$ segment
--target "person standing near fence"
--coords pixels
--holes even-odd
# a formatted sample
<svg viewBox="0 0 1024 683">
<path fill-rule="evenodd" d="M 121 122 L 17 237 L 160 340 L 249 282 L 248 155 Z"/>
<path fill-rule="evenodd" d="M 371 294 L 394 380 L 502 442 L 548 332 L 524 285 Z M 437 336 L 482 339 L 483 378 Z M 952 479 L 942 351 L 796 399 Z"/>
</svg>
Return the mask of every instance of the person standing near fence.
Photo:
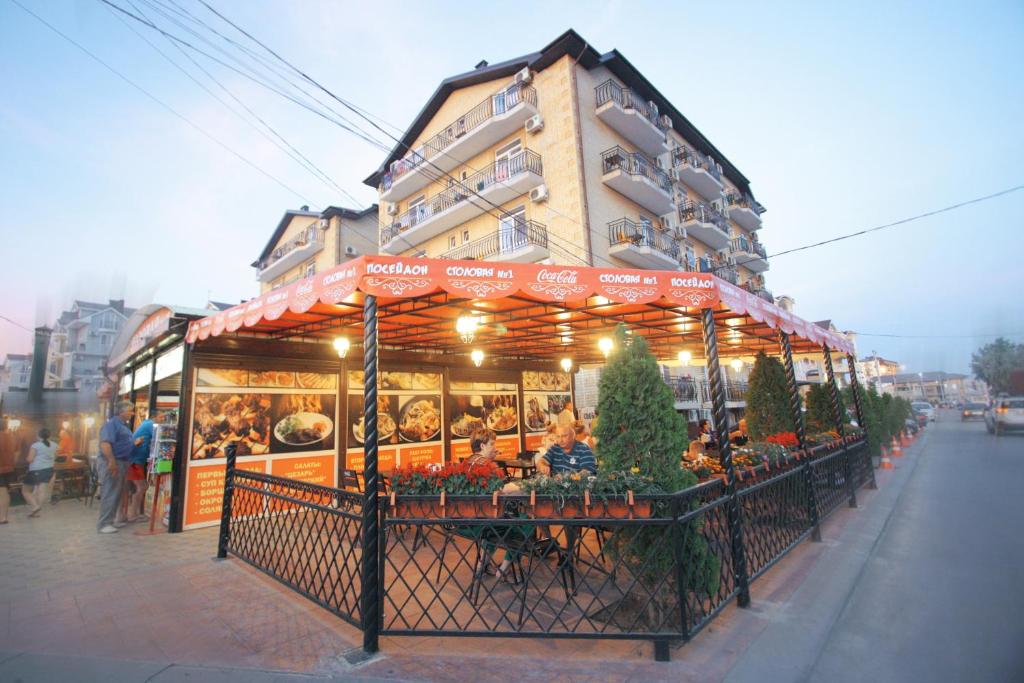
<svg viewBox="0 0 1024 683">
<path fill-rule="evenodd" d="M 133 448 L 133 440 L 132 433 L 127 425 L 134 412 L 134 405 L 128 401 L 121 401 L 116 405 L 116 414 L 104 424 L 100 431 L 100 457 L 97 463 L 97 467 L 101 490 L 100 513 L 97 528 L 99 533 L 105 534 L 116 533 L 124 523 L 115 521 L 123 492 L 125 480 Z"/>
<path fill-rule="evenodd" d="M 56 443 L 50 440 L 50 431 L 44 427 L 38 433 L 39 440 L 31 445 L 27 458 L 29 466 L 27 475 L 23 483 L 22 494 L 25 500 L 32 508 L 29 517 L 37 517 L 41 512 L 41 507 L 43 503 L 49 500 L 51 481 L 53 477 L 56 451 Z"/>
<path fill-rule="evenodd" d="M 14 474 L 17 449 L 17 440 L 15 434 L 8 429 L 7 419 L 0 420 L 0 525 L 7 524 L 10 502 L 9 485 L 15 481 Z"/>
</svg>

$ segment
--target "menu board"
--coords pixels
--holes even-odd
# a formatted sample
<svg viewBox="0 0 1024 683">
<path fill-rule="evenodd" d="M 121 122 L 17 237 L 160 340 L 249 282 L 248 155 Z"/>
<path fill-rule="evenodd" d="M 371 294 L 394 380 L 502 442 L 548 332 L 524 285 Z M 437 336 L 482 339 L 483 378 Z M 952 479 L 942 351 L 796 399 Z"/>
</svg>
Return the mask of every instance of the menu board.
<svg viewBox="0 0 1024 683">
<path fill-rule="evenodd" d="M 444 455 L 442 376 L 440 372 L 381 372 L 378 376 L 377 426 L 378 432 L 378 471 L 388 472 L 399 466 L 435 463 L 442 464 Z M 363 391 L 364 375 L 363 371 L 350 371 L 348 376 L 347 439 L 346 467 L 360 471 L 364 468 L 364 452 L 365 424 Z"/>
<path fill-rule="evenodd" d="M 184 525 L 185 529 L 208 525 L 219 520 L 219 501 L 222 494 L 227 447 L 234 446 L 239 468 L 264 472 L 333 487 L 337 480 L 338 419 L 337 390 L 338 376 L 332 373 L 199 368 L 196 374 L 188 442 L 189 446 Z"/>
<path fill-rule="evenodd" d="M 557 424 L 558 416 L 571 400 L 571 379 L 569 373 L 557 372 L 523 371 L 525 442 L 527 450 L 539 450 L 546 432 L 550 424 Z"/>
<path fill-rule="evenodd" d="M 450 406 L 451 428 L 451 462 L 459 462 L 471 455 L 470 437 L 477 428 L 484 427 L 493 430 L 497 436 L 498 459 L 512 459 L 518 454 L 520 443 L 520 414 L 518 400 L 518 387 L 515 383 L 470 382 L 452 381 L 451 386 Z"/>
</svg>

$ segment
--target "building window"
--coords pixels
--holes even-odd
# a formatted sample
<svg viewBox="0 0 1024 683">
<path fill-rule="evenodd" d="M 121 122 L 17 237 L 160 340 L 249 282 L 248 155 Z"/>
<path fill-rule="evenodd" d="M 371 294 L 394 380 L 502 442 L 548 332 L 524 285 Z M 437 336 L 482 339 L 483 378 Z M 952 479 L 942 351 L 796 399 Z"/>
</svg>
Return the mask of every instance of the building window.
<svg viewBox="0 0 1024 683">
<path fill-rule="evenodd" d="M 309 277 L 313 276 L 316 272 L 316 267 L 315 260 L 306 263 L 303 269 L 303 277 Z"/>
<path fill-rule="evenodd" d="M 449 248 L 454 248 L 456 245 L 456 236 L 452 235 L 449 238 Z"/>
<path fill-rule="evenodd" d="M 469 230 L 464 230 L 462 234 L 462 242 L 465 243 L 469 241 L 469 234 L 470 236 Z"/>
</svg>

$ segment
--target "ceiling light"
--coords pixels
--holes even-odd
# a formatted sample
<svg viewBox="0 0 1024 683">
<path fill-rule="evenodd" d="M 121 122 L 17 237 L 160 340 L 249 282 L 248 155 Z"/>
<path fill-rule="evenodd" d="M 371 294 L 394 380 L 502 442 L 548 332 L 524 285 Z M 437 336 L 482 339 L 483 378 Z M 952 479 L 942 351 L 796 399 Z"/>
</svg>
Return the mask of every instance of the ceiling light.
<svg viewBox="0 0 1024 683">
<path fill-rule="evenodd" d="M 682 366 L 688 366 L 692 358 L 692 352 L 685 350 L 678 352 L 678 360 Z"/>
<path fill-rule="evenodd" d="M 730 365 L 734 371 L 739 372 L 743 368 L 744 364 L 742 360 L 738 358 L 734 358 L 730 363 Z"/>
<path fill-rule="evenodd" d="M 482 365 L 484 358 L 484 352 L 479 349 L 475 349 L 471 351 L 470 357 L 472 361 L 476 367 L 480 367 Z"/>
<path fill-rule="evenodd" d="M 338 354 L 339 358 L 345 359 L 350 348 L 350 341 L 345 337 L 338 337 L 333 340 L 333 345 Z"/>
<path fill-rule="evenodd" d="M 467 344 L 472 343 L 475 337 L 479 322 L 477 316 L 466 315 L 459 317 L 456 321 L 456 330 L 463 342 Z"/>
<path fill-rule="evenodd" d="M 561 359 L 560 364 L 561 367 L 564 372 L 568 373 L 572 370 L 573 363 L 571 359 L 566 357 Z"/>
<path fill-rule="evenodd" d="M 598 344 L 599 349 L 603 354 L 607 358 L 614 346 L 612 339 L 608 337 L 603 337 L 599 339 Z"/>
</svg>

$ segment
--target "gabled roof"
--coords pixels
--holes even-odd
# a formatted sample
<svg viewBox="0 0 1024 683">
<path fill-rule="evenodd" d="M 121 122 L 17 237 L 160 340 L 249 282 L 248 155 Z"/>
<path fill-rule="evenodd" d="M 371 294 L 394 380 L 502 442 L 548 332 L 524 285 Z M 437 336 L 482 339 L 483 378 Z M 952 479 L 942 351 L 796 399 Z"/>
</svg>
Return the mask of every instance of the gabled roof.
<svg viewBox="0 0 1024 683">
<path fill-rule="evenodd" d="M 338 216 L 343 219 L 356 220 L 360 219 L 369 215 L 376 215 L 378 212 L 378 204 L 375 203 L 363 210 L 355 210 L 342 207 L 330 206 L 325 209 L 320 216 L 323 218 L 330 218 L 334 216 Z"/>
<path fill-rule="evenodd" d="M 702 153 L 709 155 L 722 165 L 725 175 L 743 192 L 751 194 L 748 180 L 732 163 L 621 54 L 616 49 L 602 55 L 577 33 L 573 29 L 569 29 L 539 51 L 493 65 L 489 65 L 443 80 L 380 167 L 363 181 L 375 189 L 392 162 L 404 156 L 452 92 L 459 89 L 511 75 L 527 66 L 536 71 L 543 70 L 565 55 L 570 55 L 588 71 L 602 65 L 606 67 L 627 86 L 635 90 L 643 97 L 655 101 L 660 112 L 672 118 L 673 128 Z"/>
<path fill-rule="evenodd" d="M 308 209 L 290 210 L 285 212 L 257 260 L 250 265 L 258 268 L 260 263 L 269 256 L 294 217 L 301 216 L 312 218 L 329 218 L 333 216 L 339 216 L 344 219 L 356 220 L 365 216 L 378 213 L 378 204 L 374 204 L 363 210 L 357 210 L 333 206 L 328 207 L 322 212 L 309 211 Z"/>
<path fill-rule="evenodd" d="M 216 310 L 221 311 L 226 310 L 234 305 L 229 303 L 213 301 L 212 300 L 207 302 L 207 308 L 211 310 Z"/>
</svg>

